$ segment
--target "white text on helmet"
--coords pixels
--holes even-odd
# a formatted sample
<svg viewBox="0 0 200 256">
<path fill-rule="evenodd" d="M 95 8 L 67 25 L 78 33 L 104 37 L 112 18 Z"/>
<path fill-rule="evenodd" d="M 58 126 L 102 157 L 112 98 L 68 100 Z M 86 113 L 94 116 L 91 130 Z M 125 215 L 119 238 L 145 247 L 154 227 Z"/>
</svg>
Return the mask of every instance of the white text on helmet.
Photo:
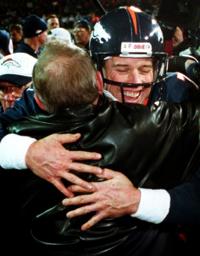
<svg viewBox="0 0 200 256">
<path fill-rule="evenodd" d="M 121 52 L 122 54 L 137 53 L 145 54 L 150 55 L 152 54 L 152 47 L 150 43 L 148 42 L 137 42 L 139 43 L 131 42 L 122 42 L 121 45 Z"/>
</svg>

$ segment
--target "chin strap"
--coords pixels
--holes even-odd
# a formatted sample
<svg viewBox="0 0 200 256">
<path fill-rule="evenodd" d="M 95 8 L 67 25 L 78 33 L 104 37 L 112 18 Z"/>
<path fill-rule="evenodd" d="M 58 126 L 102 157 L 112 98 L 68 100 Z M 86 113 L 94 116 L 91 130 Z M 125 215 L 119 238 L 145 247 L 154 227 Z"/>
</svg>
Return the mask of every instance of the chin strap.
<svg viewBox="0 0 200 256">
<path fill-rule="evenodd" d="M 123 87 L 130 87 L 135 88 L 139 86 L 142 86 L 146 88 L 153 86 L 153 83 L 141 83 L 139 84 L 119 82 L 111 80 L 104 78 L 103 79 L 104 83 L 109 84 L 120 87 L 121 94 L 122 98 L 122 103 L 126 103 L 125 100 L 124 96 Z M 143 104 L 146 105 L 148 104 L 148 99 L 145 100 L 147 101 Z"/>
</svg>

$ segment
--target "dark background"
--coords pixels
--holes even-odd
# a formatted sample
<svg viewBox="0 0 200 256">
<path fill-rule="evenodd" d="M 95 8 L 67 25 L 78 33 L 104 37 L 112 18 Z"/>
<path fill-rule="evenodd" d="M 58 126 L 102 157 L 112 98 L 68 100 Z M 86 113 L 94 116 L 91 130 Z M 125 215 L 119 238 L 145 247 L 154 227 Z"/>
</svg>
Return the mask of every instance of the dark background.
<svg viewBox="0 0 200 256">
<path fill-rule="evenodd" d="M 175 25 L 177 24 L 187 29 L 195 29 L 199 27 L 200 25 L 200 1 L 198 0 L 162 0 L 159 6 L 158 19 L 170 25 Z"/>
<path fill-rule="evenodd" d="M 179 25 L 187 29 L 197 29 L 200 25 L 200 0 L 98 0 L 100 1 L 92 0 L 23 0 L 0 0 L 0 27 L 6 27 L 8 23 L 14 22 L 19 20 L 30 14 L 36 14 L 40 16 L 46 16 L 51 13 L 54 13 L 61 17 L 62 16 L 77 15 L 78 12 L 81 15 L 87 15 L 91 12 L 95 12 L 95 13 L 100 16 L 104 13 L 99 6 L 99 2 L 107 12 L 108 11 L 120 5 L 135 5 L 150 13 L 153 13 L 158 20 L 163 23 L 170 26 L 174 26 Z"/>
</svg>

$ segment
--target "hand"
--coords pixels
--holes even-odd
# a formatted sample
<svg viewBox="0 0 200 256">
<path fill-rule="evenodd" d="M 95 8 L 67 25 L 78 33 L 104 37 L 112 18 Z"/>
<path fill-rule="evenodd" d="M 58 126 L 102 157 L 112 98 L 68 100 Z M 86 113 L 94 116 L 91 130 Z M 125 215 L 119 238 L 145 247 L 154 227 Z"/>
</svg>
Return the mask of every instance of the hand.
<svg viewBox="0 0 200 256">
<path fill-rule="evenodd" d="M 73 192 L 67 189 L 63 184 L 62 179 L 64 179 L 72 183 L 72 184 L 76 184 L 92 191 L 93 188 L 91 184 L 81 179 L 69 171 L 74 170 L 80 172 L 87 172 L 95 174 L 98 174 L 102 172 L 101 168 L 80 163 L 77 163 L 73 161 L 92 160 L 97 160 L 101 158 L 101 155 L 97 153 L 93 153 L 82 151 L 70 151 L 64 148 L 62 144 L 68 143 L 72 143 L 76 141 L 80 138 L 80 134 L 54 134 L 47 137 L 37 141 L 32 144 L 29 148 L 26 155 L 26 164 L 35 174 L 51 183 L 67 197 L 73 197 Z"/>
<path fill-rule="evenodd" d="M 8 102 L 8 99 L 7 101 L 4 93 L 1 89 L 0 91 L 0 101 L 4 112 L 6 109 L 6 108 L 10 107 L 10 102 Z"/>
<path fill-rule="evenodd" d="M 25 88 L 25 86 L 23 86 L 19 88 L 15 86 L 6 85 L 3 91 L 2 89 L 0 92 L 0 100 L 4 111 L 8 108 L 13 106 L 16 100 L 16 99 L 20 98 Z"/>
<path fill-rule="evenodd" d="M 0 90 L 0 102 L 3 100 L 4 94 L 2 90 Z"/>
<path fill-rule="evenodd" d="M 119 217 L 124 215 L 128 215 L 132 214 L 136 212 L 138 208 L 140 200 L 140 193 L 139 189 L 135 188 L 131 181 L 123 174 L 119 172 L 113 171 L 108 169 L 104 169 L 103 174 L 98 176 L 107 180 L 96 182 L 91 182 L 95 188 L 95 192 L 89 194 L 81 195 L 69 199 L 65 199 L 61 202 L 66 206 L 73 205 L 84 205 L 80 207 L 67 213 L 67 217 L 71 218 L 86 214 L 92 212 L 96 212 L 94 216 L 88 221 L 82 225 L 81 229 L 86 230 L 90 228 L 98 222 L 103 219 L 108 218 Z M 89 190 L 87 191 L 80 187 L 76 185 L 70 185 L 69 189 L 74 192 L 90 192 Z"/>
</svg>

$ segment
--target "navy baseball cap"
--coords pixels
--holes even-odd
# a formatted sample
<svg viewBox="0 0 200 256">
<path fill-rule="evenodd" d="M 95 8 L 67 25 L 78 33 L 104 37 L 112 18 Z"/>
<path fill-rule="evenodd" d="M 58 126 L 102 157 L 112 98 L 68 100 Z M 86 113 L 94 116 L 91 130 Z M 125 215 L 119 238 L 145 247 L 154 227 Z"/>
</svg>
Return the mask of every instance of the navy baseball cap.
<svg viewBox="0 0 200 256">
<path fill-rule="evenodd" d="M 43 19 L 36 15 L 30 15 L 25 18 L 23 25 L 23 30 L 24 36 L 25 38 L 29 38 L 37 36 L 42 33 L 42 32 L 47 31 L 47 25 L 45 21 Z"/>
</svg>

